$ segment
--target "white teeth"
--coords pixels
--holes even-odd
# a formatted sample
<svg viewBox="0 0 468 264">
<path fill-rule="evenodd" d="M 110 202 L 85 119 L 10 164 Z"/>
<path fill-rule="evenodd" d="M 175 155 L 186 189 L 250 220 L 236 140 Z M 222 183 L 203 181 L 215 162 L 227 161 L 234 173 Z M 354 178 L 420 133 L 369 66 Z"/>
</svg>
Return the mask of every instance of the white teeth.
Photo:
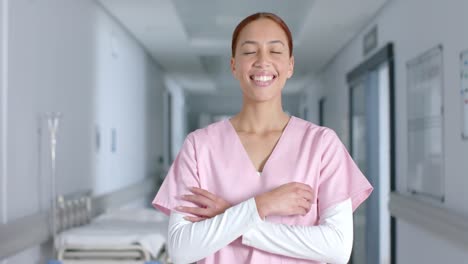
<svg viewBox="0 0 468 264">
<path fill-rule="evenodd" d="M 264 82 L 269 81 L 273 79 L 273 76 L 254 76 L 254 80 L 256 81 L 260 81 Z"/>
</svg>

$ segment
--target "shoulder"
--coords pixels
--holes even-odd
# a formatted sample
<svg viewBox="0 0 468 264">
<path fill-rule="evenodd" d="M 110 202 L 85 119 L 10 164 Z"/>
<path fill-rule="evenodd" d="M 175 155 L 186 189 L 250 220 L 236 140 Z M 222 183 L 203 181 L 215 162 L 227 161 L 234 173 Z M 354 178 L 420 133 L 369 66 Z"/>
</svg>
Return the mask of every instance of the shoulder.
<svg viewBox="0 0 468 264">
<path fill-rule="evenodd" d="M 213 142 L 220 139 L 226 134 L 228 127 L 229 124 L 227 124 L 228 120 L 226 119 L 211 124 L 205 127 L 197 129 L 194 131 L 190 132 L 187 136 L 187 140 L 191 142 L 193 145 L 197 145 L 206 144 L 209 142 Z"/>
<path fill-rule="evenodd" d="M 327 127 L 318 125 L 312 122 L 296 117 L 292 116 L 293 120 L 293 126 L 295 131 L 304 133 L 307 137 L 320 138 L 332 136 L 337 134 L 332 129 Z"/>
<path fill-rule="evenodd" d="M 302 118 L 292 117 L 294 118 L 291 131 L 292 129 L 291 135 L 295 138 L 299 140 L 301 145 L 305 146 L 310 144 L 314 149 L 323 149 L 335 145 L 337 146 L 341 144 L 341 140 L 339 138 L 337 134 L 333 129 L 323 126 L 318 125 L 306 120 L 300 119 Z"/>
</svg>

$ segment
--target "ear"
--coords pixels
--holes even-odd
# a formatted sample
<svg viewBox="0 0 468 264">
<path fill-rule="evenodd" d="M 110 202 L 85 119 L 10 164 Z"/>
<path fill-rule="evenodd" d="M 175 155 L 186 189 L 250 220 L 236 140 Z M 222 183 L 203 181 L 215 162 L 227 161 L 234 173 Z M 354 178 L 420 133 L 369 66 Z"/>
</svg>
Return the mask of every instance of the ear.
<svg viewBox="0 0 468 264">
<path fill-rule="evenodd" d="M 294 56 L 291 56 L 289 60 L 289 66 L 288 73 L 287 77 L 288 79 L 292 77 L 294 70 Z"/>
<path fill-rule="evenodd" d="M 235 66 L 235 58 L 231 57 L 230 62 L 230 66 L 232 74 L 235 76 L 236 69 Z"/>
</svg>

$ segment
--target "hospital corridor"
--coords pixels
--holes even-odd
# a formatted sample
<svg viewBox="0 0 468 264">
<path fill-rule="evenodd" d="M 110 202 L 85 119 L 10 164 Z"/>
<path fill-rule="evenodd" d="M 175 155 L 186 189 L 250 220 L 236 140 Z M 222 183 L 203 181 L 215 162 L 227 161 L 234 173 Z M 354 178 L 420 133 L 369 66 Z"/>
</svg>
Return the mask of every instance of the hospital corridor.
<svg viewBox="0 0 468 264">
<path fill-rule="evenodd" d="M 0 0 L 0 264 L 120 264 L 230 263 L 464 264 L 468 264 L 468 0 L 95 0 Z M 274 139 L 253 141 L 254 136 L 239 128 L 264 128 L 266 124 L 282 125 Z M 292 190 L 303 198 L 291 199 L 285 190 Z M 284 205 L 290 201 L 305 212 Z"/>
</svg>

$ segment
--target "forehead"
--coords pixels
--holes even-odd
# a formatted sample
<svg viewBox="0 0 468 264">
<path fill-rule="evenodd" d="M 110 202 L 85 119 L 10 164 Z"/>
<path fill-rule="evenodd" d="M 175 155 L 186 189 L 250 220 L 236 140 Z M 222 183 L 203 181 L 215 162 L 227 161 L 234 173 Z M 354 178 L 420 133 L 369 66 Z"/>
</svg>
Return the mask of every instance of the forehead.
<svg viewBox="0 0 468 264">
<path fill-rule="evenodd" d="M 283 41 L 283 43 L 287 44 L 287 36 L 283 29 L 281 28 L 279 24 L 272 20 L 267 18 L 261 18 L 251 22 L 244 27 L 239 34 L 239 44 L 247 40 L 260 41 L 258 42 L 264 41 L 279 40 Z"/>
</svg>

